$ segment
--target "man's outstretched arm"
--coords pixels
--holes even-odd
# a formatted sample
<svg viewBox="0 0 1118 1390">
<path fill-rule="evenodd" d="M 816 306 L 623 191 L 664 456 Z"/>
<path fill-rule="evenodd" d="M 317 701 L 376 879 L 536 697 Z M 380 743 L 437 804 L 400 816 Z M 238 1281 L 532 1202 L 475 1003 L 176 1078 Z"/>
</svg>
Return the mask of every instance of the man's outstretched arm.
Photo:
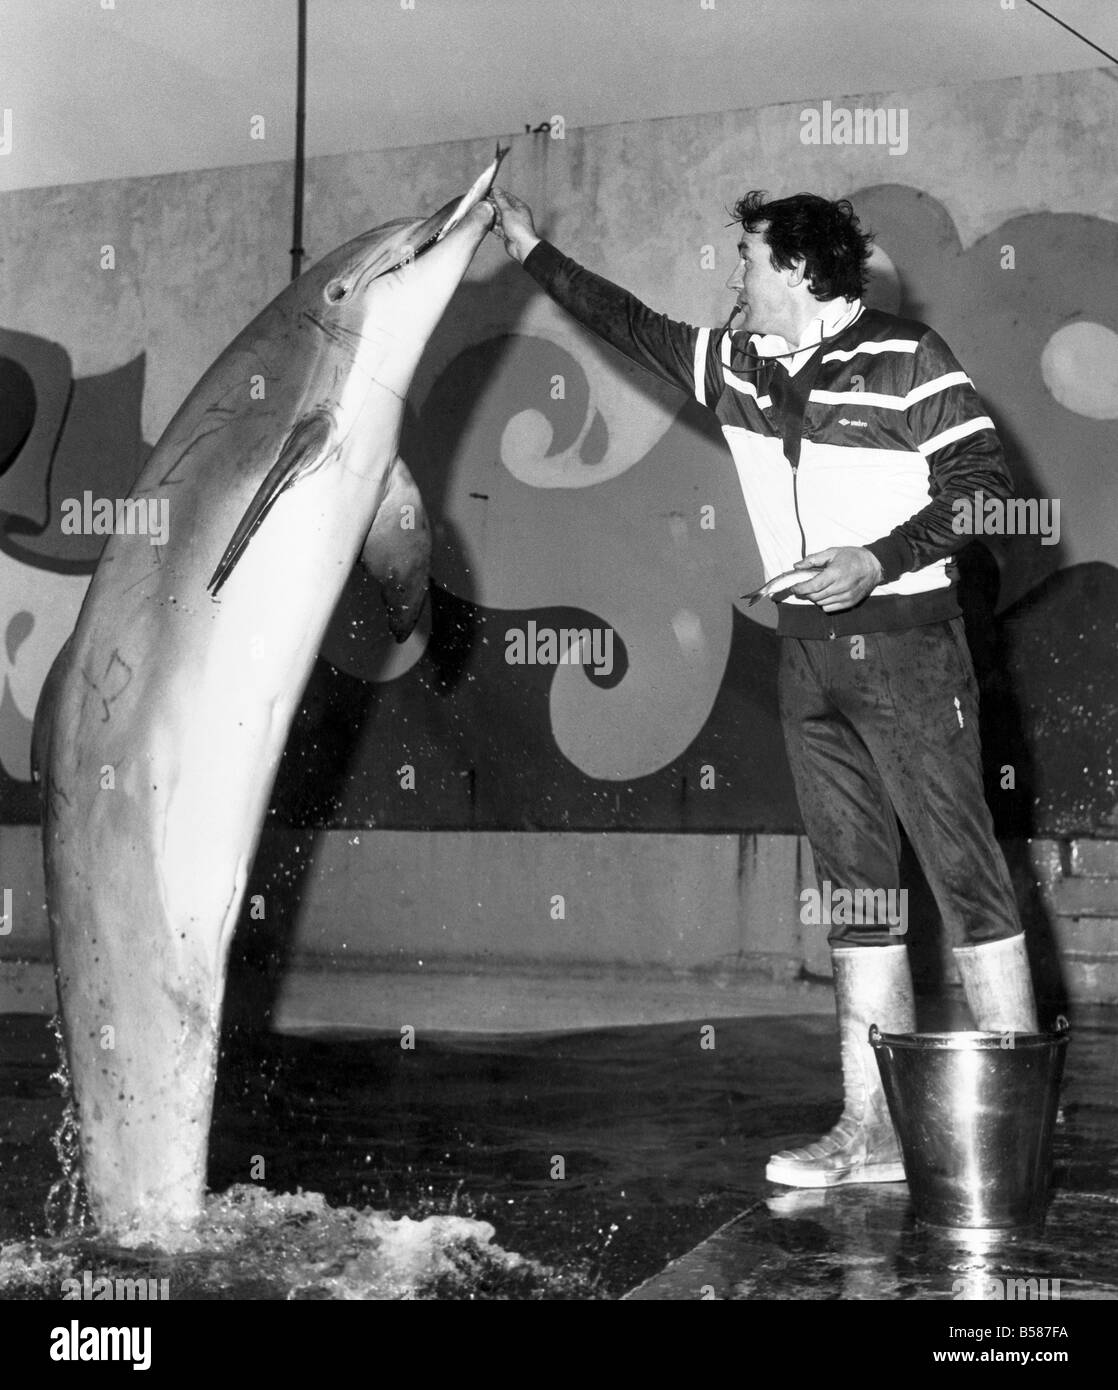
<svg viewBox="0 0 1118 1390">
<path fill-rule="evenodd" d="M 712 331 L 678 322 L 653 311 L 630 293 L 579 265 L 536 234 L 530 208 L 518 197 L 495 187 L 489 197 L 500 215 L 493 231 L 501 237 L 509 255 L 526 269 L 549 296 L 589 330 L 641 366 L 706 404 L 714 402 L 720 378 L 711 348 Z"/>
</svg>

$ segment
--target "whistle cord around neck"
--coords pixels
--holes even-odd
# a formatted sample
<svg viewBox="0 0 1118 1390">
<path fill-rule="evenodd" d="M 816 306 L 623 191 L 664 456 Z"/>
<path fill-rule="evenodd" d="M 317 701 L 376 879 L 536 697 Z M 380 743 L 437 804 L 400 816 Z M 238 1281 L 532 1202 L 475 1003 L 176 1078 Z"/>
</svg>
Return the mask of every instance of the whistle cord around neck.
<svg viewBox="0 0 1118 1390">
<path fill-rule="evenodd" d="M 735 368 L 736 372 L 760 373 L 771 363 L 786 358 L 793 358 L 807 352 L 814 353 L 826 343 L 841 336 L 852 324 L 846 324 L 843 328 L 831 334 L 825 335 L 821 334 L 819 341 L 815 343 L 810 343 L 786 353 L 759 355 L 762 365 L 755 367 L 744 366 Z M 737 312 L 736 308 L 730 315 L 720 333 L 732 332 L 730 325 Z"/>
</svg>

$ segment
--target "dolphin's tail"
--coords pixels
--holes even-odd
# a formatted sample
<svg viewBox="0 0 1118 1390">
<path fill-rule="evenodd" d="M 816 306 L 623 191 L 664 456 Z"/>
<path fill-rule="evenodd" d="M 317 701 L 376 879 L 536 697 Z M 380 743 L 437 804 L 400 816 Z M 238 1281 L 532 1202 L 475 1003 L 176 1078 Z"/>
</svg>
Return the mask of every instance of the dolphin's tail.
<svg viewBox="0 0 1118 1390">
<path fill-rule="evenodd" d="M 390 628 L 398 643 L 406 640 L 421 616 L 428 592 L 431 540 L 430 530 L 419 490 L 403 461 L 397 456 L 389 472 L 386 492 L 365 539 L 360 559 L 365 569 L 380 585 Z"/>
</svg>

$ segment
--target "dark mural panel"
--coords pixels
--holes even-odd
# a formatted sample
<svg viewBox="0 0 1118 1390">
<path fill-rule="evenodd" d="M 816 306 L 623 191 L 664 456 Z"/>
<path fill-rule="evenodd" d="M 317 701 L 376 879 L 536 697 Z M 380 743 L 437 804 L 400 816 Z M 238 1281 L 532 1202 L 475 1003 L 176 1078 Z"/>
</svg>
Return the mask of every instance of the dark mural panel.
<svg viewBox="0 0 1118 1390">
<path fill-rule="evenodd" d="M 776 637 L 738 615 L 735 620 L 732 659 L 708 722 L 686 753 L 644 778 L 612 783 L 585 775 L 562 755 L 551 736 L 548 703 L 554 668 L 538 665 L 510 666 L 505 660 L 505 632 L 534 620 L 540 628 L 585 627 L 589 615 L 563 609 L 499 612 L 481 610 L 435 587 L 431 639 L 425 656 L 404 676 L 386 685 L 369 685 L 319 660 L 288 742 L 273 801 L 273 813 L 281 822 L 395 828 L 706 830 L 796 830 L 798 819 L 776 713 Z M 415 790 L 402 789 L 406 764 L 415 768 Z M 714 769 L 713 786 L 703 789 L 704 767 Z"/>
<path fill-rule="evenodd" d="M 1004 763 L 1023 770 L 1012 824 L 1018 833 L 1115 835 L 1118 831 L 1118 571 L 1107 564 L 1078 565 L 1050 576 L 1004 614 L 996 628 L 1005 656 L 982 717 L 989 782 L 997 785 Z M 989 796 L 995 808 L 1006 793 L 991 790 Z"/>
<path fill-rule="evenodd" d="M 563 610 L 495 613 L 477 609 L 436 588 L 428 653 L 403 677 L 386 685 L 367 684 L 319 660 L 291 735 L 273 798 L 272 817 L 283 823 L 340 827 L 802 832 L 775 710 L 778 638 L 737 614 L 728 669 L 710 718 L 686 754 L 646 778 L 613 784 L 587 777 L 560 755 L 549 735 L 547 666 L 510 668 L 503 663 L 503 633 L 529 619 L 558 628 L 584 624 L 587 616 Z M 982 693 L 982 730 L 988 801 L 1002 836 L 1082 834 L 1089 827 L 1103 833 L 1118 831 L 1118 571 L 1101 564 L 1078 566 L 1053 577 L 997 619 L 991 612 L 998 570 L 983 546 L 973 545 L 961 561 L 968 634 Z M 402 789 L 406 764 L 415 768 L 415 790 Z M 704 766 L 717 769 L 714 788 L 702 788 Z"/>
</svg>

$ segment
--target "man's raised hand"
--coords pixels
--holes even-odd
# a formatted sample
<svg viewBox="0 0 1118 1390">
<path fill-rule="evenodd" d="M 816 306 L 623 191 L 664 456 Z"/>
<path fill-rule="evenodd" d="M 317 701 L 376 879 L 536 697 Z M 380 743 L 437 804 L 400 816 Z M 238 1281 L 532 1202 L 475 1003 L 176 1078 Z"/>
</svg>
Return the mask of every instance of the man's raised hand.
<svg viewBox="0 0 1118 1390">
<path fill-rule="evenodd" d="M 497 218 L 492 229 L 495 234 L 500 236 L 509 255 L 518 262 L 522 262 L 540 239 L 536 233 L 531 210 L 528 205 L 516 196 L 498 187 L 493 187 L 487 197 L 497 211 Z"/>
</svg>

